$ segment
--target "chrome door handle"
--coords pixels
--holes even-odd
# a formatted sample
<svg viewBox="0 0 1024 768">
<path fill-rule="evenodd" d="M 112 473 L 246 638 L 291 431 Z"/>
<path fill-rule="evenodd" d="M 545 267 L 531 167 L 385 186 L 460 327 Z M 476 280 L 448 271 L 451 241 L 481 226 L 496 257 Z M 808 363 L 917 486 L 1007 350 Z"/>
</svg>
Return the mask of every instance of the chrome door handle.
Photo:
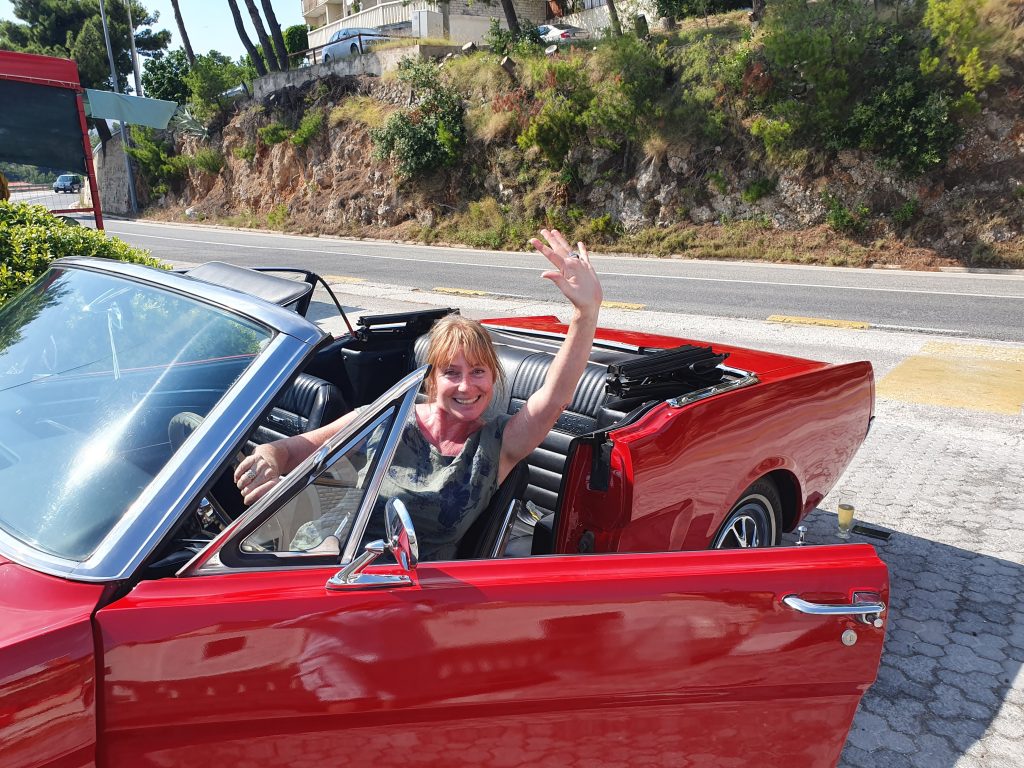
<svg viewBox="0 0 1024 768">
<path fill-rule="evenodd" d="M 881 616 L 886 610 L 885 604 L 880 601 L 864 601 L 858 600 L 855 594 L 853 603 L 843 605 L 819 604 L 806 601 L 795 595 L 787 595 L 782 600 L 783 604 L 792 609 L 805 614 L 835 616 L 856 616 L 860 621 L 879 627 L 883 626 Z"/>
</svg>

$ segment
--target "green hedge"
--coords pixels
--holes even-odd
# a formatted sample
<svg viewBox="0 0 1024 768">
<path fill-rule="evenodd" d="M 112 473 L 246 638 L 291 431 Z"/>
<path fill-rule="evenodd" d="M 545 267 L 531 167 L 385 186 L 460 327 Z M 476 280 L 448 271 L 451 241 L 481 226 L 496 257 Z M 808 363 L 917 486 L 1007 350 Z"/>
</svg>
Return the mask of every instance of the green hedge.
<svg viewBox="0 0 1024 768">
<path fill-rule="evenodd" d="M 100 257 L 161 267 L 159 261 L 149 256 L 148 252 L 133 248 L 122 241 L 98 231 L 68 223 L 52 215 L 42 206 L 0 201 L 0 306 L 39 277 L 54 259 L 69 257 Z"/>
</svg>

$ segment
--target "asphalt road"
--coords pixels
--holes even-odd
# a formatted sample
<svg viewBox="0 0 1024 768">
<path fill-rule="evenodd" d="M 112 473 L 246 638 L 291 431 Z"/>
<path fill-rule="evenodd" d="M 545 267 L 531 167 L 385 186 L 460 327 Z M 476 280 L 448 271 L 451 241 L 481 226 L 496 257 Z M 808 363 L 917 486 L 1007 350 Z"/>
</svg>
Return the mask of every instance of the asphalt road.
<svg viewBox="0 0 1024 768">
<path fill-rule="evenodd" d="M 946 335 L 1024 342 L 1024 274 L 980 274 L 876 270 L 607 256 L 597 255 L 594 262 L 602 278 L 606 300 L 654 311 L 757 320 L 778 316 L 867 323 L 876 328 L 929 331 Z M 187 225 L 107 220 L 106 230 L 164 260 L 196 262 L 218 260 L 239 264 L 302 267 L 324 274 L 425 290 L 444 287 L 516 298 L 559 299 L 555 288 L 537 277 L 546 264 L 538 254 L 433 247 L 377 241 L 298 236 Z"/>
</svg>

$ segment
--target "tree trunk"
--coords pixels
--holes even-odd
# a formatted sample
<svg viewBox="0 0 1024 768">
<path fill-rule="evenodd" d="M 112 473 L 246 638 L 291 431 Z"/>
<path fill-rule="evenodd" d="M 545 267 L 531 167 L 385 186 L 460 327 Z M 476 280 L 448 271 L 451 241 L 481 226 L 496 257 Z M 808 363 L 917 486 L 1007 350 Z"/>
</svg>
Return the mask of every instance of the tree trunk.
<svg viewBox="0 0 1024 768">
<path fill-rule="evenodd" d="M 609 12 L 609 18 L 613 35 L 618 37 L 622 36 L 622 30 L 620 22 L 614 0 L 606 0 L 607 7 Z"/>
<path fill-rule="evenodd" d="M 236 0 L 227 0 L 229 6 L 231 11 L 236 29 L 240 39 L 248 54 L 259 76 L 266 76 L 267 70 L 262 59 L 247 34 L 244 25 Z"/>
<path fill-rule="evenodd" d="M 265 61 L 271 71 L 280 71 L 280 66 L 274 49 L 264 26 L 262 18 L 255 4 L 254 0 L 244 0 L 263 52 Z"/>
<path fill-rule="evenodd" d="M 520 27 L 512 0 L 501 0 L 501 5 L 510 31 L 514 34 L 518 35 L 521 32 Z"/>
<path fill-rule="evenodd" d="M 280 26 L 272 6 L 271 0 L 261 0 L 264 12 L 277 53 L 282 70 L 287 70 L 290 66 L 289 56 Z"/>
<path fill-rule="evenodd" d="M 190 67 L 194 67 L 195 63 L 195 57 L 183 21 L 179 5 L 179 0 L 171 0 L 172 7 L 181 38 L 186 57 Z"/>
<path fill-rule="evenodd" d="M 766 0 L 752 0 L 752 10 L 750 14 L 750 19 L 752 23 L 760 23 L 764 17 L 766 4 Z"/>
</svg>

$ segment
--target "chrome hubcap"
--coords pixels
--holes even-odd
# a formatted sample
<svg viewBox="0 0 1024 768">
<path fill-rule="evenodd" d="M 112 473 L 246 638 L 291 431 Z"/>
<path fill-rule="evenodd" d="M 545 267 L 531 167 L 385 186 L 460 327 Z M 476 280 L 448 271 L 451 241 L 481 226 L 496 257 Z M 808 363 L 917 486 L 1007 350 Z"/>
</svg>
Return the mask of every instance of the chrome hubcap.
<svg viewBox="0 0 1024 768">
<path fill-rule="evenodd" d="M 725 545 L 731 537 L 735 546 L 739 548 L 761 547 L 761 533 L 758 521 L 748 515 L 738 515 L 726 530 L 720 541 L 719 546 Z"/>
</svg>

